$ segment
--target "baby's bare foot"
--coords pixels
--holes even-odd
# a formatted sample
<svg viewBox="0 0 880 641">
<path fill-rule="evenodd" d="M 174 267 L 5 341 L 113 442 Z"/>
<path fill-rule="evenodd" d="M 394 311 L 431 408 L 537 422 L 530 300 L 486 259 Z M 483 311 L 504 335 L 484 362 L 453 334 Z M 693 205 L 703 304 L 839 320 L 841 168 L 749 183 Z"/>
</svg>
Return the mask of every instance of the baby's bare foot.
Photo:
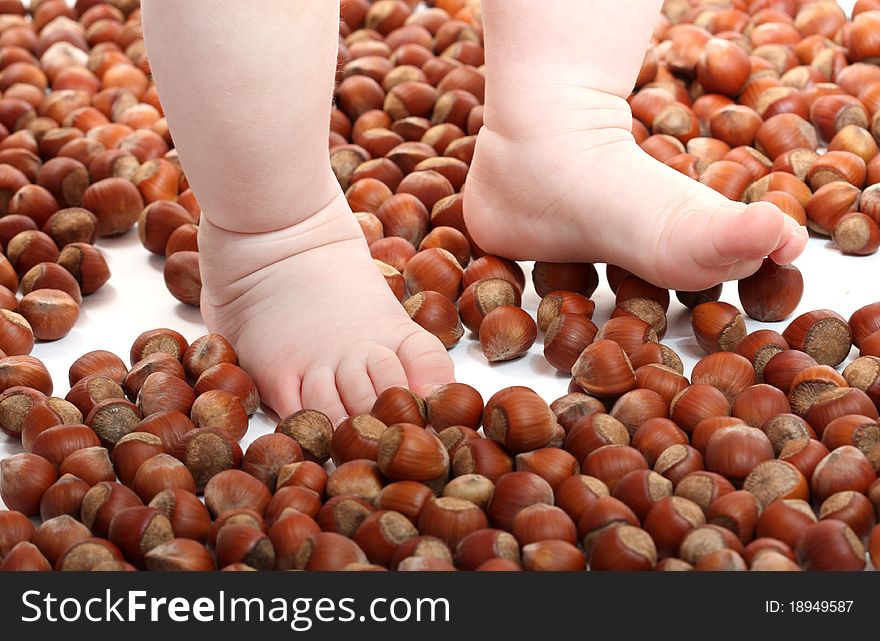
<svg viewBox="0 0 880 641">
<path fill-rule="evenodd" d="M 697 290 L 754 273 L 767 255 L 779 263 L 791 263 L 804 249 L 808 233 L 770 203 L 741 204 L 728 200 L 711 189 L 654 160 L 640 149 L 630 134 L 631 113 L 625 99 L 588 89 L 569 90 L 555 99 L 554 119 L 549 120 L 536 111 L 532 125 L 518 134 L 505 127 L 503 118 L 487 110 L 464 194 L 464 210 L 469 231 L 477 243 L 487 252 L 516 259 L 531 259 L 554 262 L 605 262 L 619 265 L 660 286 L 686 290 Z"/>
<path fill-rule="evenodd" d="M 377 271 L 357 224 L 341 193 L 333 202 L 300 224 L 273 233 L 241 234 L 218 229 L 205 219 L 200 226 L 200 252 L 203 286 L 201 311 L 210 330 L 226 335 L 237 348 L 242 365 L 255 377 L 263 400 L 282 417 L 304 407 L 320 410 L 336 421 L 343 416 L 368 412 L 379 392 L 391 386 L 407 386 L 419 393 L 454 379 L 452 362 L 439 340 L 413 323 Z"/>
</svg>

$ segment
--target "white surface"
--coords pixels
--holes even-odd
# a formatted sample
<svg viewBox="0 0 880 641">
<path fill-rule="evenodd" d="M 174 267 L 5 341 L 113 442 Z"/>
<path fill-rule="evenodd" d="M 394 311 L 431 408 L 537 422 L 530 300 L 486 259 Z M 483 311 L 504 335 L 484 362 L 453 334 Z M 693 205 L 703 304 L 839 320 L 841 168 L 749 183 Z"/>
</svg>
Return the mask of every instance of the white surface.
<svg viewBox="0 0 880 641">
<path fill-rule="evenodd" d="M 117 353 L 127 364 L 131 343 L 141 332 L 158 327 L 172 327 L 191 341 L 207 332 L 197 309 L 180 304 L 167 292 L 162 276 L 163 258 L 149 254 L 140 244 L 135 230 L 120 237 L 101 240 L 97 245 L 105 253 L 112 273 L 110 281 L 98 292 L 84 300 L 79 320 L 71 333 L 60 341 L 36 344 L 33 352 L 49 369 L 55 385 L 54 395 L 63 397 L 68 391 L 68 368 L 75 359 L 89 350 L 104 349 Z M 796 263 L 803 273 L 805 282 L 804 297 L 795 315 L 814 309 L 830 308 L 848 318 L 855 309 L 880 299 L 880 255 L 865 257 L 842 256 L 827 239 L 812 238 L 804 255 Z M 542 358 L 542 335 L 527 356 L 515 361 L 489 366 L 481 354 L 478 343 L 469 334 L 450 352 L 456 364 L 457 379 L 476 387 L 486 399 L 497 390 L 512 385 L 530 386 L 549 402 L 566 393 L 569 377 L 558 373 Z M 688 312 L 673 296 L 669 311 L 669 329 L 664 341 L 682 355 L 687 373 L 703 354 L 692 335 Z M 599 265 L 601 284 L 593 297 L 597 304 L 594 320 L 600 325 L 607 319 L 614 305 L 614 298 L 604 279 L 604 266 Z M 244 447 L 258 436 L 273 430 L 277 419 L 260 411 L 252 418 L 250 430 L 243 443 Z M 22 451 L 18 441 L 0 433 L 0 458 Z M 527 276 L 528 285 L 523 305 L 533 316 L 539 300 Z M 735 283 L 727 283 L 721 299 L 739 306 Z M 749 331 L 764 327 L 782 332 L 787 323 L 765 324 L 748 321 Z M 845 0 L 839 3 L 849 11 L 854 0 Z"/>
<path fill-rule="evenodd" d="M 190 342 L 206 332 L 197 309 L 180 304 L 166 291 L 162 275 L 163 258 L 148 253 L 139 243 L 134 229 L 122 237 L 100 241 L 98 245 L 105 253 L 112 273 L 110 281 L 98 292 L 84 300 L 79 321 L 68 336 L 55 342 L 37 344 L 32 353 L 44 362 L 51 373 L 55 386 L 54 395 L 63 397 L 68 391 L 68 370 L 71 363 L 82 354 L 93 349 L 108 349 L 127 361 L 131 344 L 140 332 L 159 327 L 169 327 L 181 332 Z M 805 254 L 796 263 L 804 274 L 806 294 L 795 314 L 819 308 L 830 308 L 847 317 L 857 308 L 880 299 L 877 275 L 880 271 L 880 254 L 869 257 L 842 256 L 826 239 L 812 238 Z M 569 377 L 557 373 L 545 360 L 542 353 L 542 335 L 527 356 L 517 360 L 490 366 L 481 355 L 478 342 L 467 333 L 463 340 L 451 351 L 458 379 L 474 386 L 487 398 L 498 390 L 511 385 L 525 385 L 534 389 L 549 402 L 566 393 Z M 672 296 L 669 314 L 669 330 L 664 341 L 682 355 L 687 372 L 703 354 L 692 335 L 688 311 Z M 614 306 L 614 298 L 604 279 L 604 266 L 599 265 L 601 284 L 593 297 L 597 304 L 594 320 L 600 325 L 607 319 Z M 276 418 L 259 412 L 252 420 L 244 445 L 260 435 L 274 429 Z M 0 434 L 0 458 L 21 451 L 19 441 Z M 534 315 L 539 299 L 527 277 L 527 289 L 523 302 L 525 309 Z M 735 283 L 727 283 L 722 299 L 739 306 Z M 788 322 L 768 324 L 748 321 L 749 331 L 764 327 L 782 331 Z"/>
</svg>

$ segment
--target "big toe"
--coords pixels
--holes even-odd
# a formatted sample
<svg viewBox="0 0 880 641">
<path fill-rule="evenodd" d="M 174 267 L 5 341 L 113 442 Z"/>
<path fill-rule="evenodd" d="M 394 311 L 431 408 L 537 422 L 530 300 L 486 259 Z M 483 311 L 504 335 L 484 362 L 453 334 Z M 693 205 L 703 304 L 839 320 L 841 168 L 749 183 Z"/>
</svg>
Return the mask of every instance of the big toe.
<svg viewBox="0 0 880 641">
<path fill-rule="evenodd" d="M 749 205 L 742 209 L 731 207 L 722 207 L 702 219 L 703 231 L 702 238 L 696 238 L 691 250 L 694 261 L 703 266 L 713 268 L 729 266 L 740 261 L 753 261 L 760 260 L 786 245 L 796 232 L 797 225 L 792 219 L 781 212 L 776 206 L 769 203 L 760 202 Z"/>
<path fill-rule="evenodd" d="M 434 387 L 454 381 L 454 369 L 452 361 L 442 343 L 434 336 L 424 331 L 419 331 L 412 334 L 402 342 L 397 351 L 397 355 L 405 371 L 409 387 L 413 392 L 425 397 Z"/>
<path fill-rule="evenodd" d="M 789 238 L 784 242 L 782 246 L 769 255 L 777 264 L 788 264 L 794 261 L 805 250 L 809 238 L 809 234 L 806 227 L 798 226 Z"/>
</svg>

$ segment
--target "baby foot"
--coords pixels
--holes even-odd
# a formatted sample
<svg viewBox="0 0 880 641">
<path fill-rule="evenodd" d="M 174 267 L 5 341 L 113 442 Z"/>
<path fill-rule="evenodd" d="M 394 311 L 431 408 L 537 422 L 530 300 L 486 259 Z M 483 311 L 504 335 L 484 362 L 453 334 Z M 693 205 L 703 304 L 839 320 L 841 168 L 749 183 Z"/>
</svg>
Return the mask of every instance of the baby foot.
<svg viewBox="0 0 880 641">
<path fill-rule="evenodd" d="M 603 262 L 616 264 L 659 286 L 694 291 L 725 281 L 742 278 L 756 271 L 766 255 L 782 264 L 793 261 L 806 246 L 807 232 L 770 203 L 744 204 L 730 201 L 713 190 L 660 163 L 641 150 L 630 135 L 631 111 L 623 98 L 591 90 L 580 90 L 554 101 L 553 119 L 536 112 L 529 127 L 522 128 L 523 114 L 517 114 L 518 130 L 505 125 L 503 114 L 492 114 L 487 107 L 464 193 L 464 211 L 468 228 L 476 243 L 487 252 L 511 258 L 559 262 Z"/>
<path fill-rule="evenodd" d="M 242 234 L 219 229 L 203 218 L 200 227 L 200 256 L 203 285 L 201 311 L 210 330 L 224 335 L 236 346 L 241 364 L 254 377 L 264 401 L 282 417 L 303 408 L 319 409 L 335 422 L 344 416 L 369 412 L 378 393 L 391 386 L 406 386 L 423 395 L 433 386 L 453 381 L 453 363 L 439 340 L 412 322 L 377 270 L 356 222 L 341 193 L 331 203 L 302 223 L 277 231 L 257 234 Z"/>
</svg>

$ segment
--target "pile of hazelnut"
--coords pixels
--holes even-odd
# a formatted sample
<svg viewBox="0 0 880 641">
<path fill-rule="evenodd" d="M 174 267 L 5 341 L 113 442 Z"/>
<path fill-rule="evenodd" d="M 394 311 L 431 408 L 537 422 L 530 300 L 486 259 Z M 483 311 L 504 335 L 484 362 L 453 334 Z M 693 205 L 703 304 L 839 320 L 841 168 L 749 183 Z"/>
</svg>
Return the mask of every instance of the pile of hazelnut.
<svg viewBox="0 0 880 641">
<path fill-rule="evenodd" d="M 188 234 L 182 229 L 168 252 L 193 249 L 199 209 L 180 169 L 143 50 L 137 2 L 117 0 L 111 3 L 81 1 L 72 6 L 64 0 L 33 1 L 28 12 L 20 0 L 0 1 L 0 269 L 0 351 L 7 356 L 29 355 L 35 340 L 56 340 L 66 335 L 77 321 L 82 298 L 98 290 L 111 276 L 103 255 L 94 245 L 96 238 L 125 233 L 139 220 L 147 244 L 155 241 L 154 219 L 181 219 L 189 223 Z M 190 263 L 184 257 L 169 286 L 177 285 L 186 298 Z"/>
<path fill-rule="evenodd" d="M 71 364 L 66 398 L 52 397 L 53 381 L 37 359 L 0 364 L 0 429 L 20 441 L 25 451 L 0 461 L 0 496 L 10 511 L 0 512 L 0 570 L 520 570 L 738 570 L 857 569 L 880 564 L 880 479 L 880 429 L 876 404 L 880 398 L 880 357 L 862 356 L 840 374 L 831 366 L 880 327 L 880 302 L 859 310 L 848 323 L 830 312 L 809 313 L 795 320 L 782 336 L 766 329 L 746 336 L 742 317 L 723 302 L 706 302 L 694 309 L 698 336 L 713 351 L 696 365 L 689 383 L 674 352 L 656 342 L 655 330 L 634 316 L 620 316 L 604 325 L 609 337 L 589 343 L 572 365 L 573 391 L 549 405 L 526 386 L 502 389 L 485 402 L 476 389 L 459 382 L 441 386 L 424 399 L 401 387 L 381 393 L 369 414 L 351 416 L 334 429 L 328 417 L 308 408 L 281 419 L 274 432 L 254 439 L 243 453 L 240 442 L 259 403 L 257 391 L 227 340 L 211 333 L 190 344 L 173 329 L 156 329 L 141 334 L 131 347 L 130 370 L 118 356 L 102 350 L 87 353 Z M 717 351 L 729 341 L 737 351 Z"/>
<path fill-rule="evenodd" d="M 7 250 L 6 288 L 20 314 L 0 310 L 0 429 L 20 441 L 25 452 L 0 461 L 0 570 L 288 570 L 734 570 L 859 569 L 880 566 L 880 301 L 858 309 L 848 320 L 827 309 L 801 314 L 781 333 L 764 328 L 749 334 L 740 310 L 719 300 L 721 287 L 675 294 L 692 312 L 693 333 L 707 354 L 686 377 L 681 358 L 663 343 L 671 293 L 609 264 L 605 273 L 616 298 L 612 317 L 600 327 L 592 321 L 598 276 L 595 265 L 536 263 L 531 277 L 541 298 L 536 320 L 520 307 L 526 277 L 517 263 L 483 253 L 470 239 L 461 213 L 461 192 L 482 118 L 484 79 L 479 1 L 436 0 L 424 11 L 405 0 L 343 0 L 337 90 L 330 131 L 330 161 L 381 271 L 413 319 L 451 348 L 471 330 L 491 363 L 525 355 L 542 331 L 547 362 L 573 378 L 568 394 L 549 404 L 526 386 L 503 389 L 487 400 L 463 382 L 442 386 L 424 399 L 401 387 L 383 391 L 369 414 L 348 418 L 335 429 L 322 413 L 307 409 L 280 420 L 275 432 L 240 446 L 260 398 L 226 339 L 210 334 L 191 344 L 170 328 L 146 331 L 132 345 L 130 367 L 110 352 L 89 352 L 70 366 L 70 393 L 58 399 L 45 366 L 29 354 L 33 340 L 63 337 L 71 305 L 110 275 L 91 243 L 96 235 L 122 233 L 136 222 L 145 248 L 166 256 L 165 283 L 178 300 L 198 305 L 197 205 L 179 165 L 143 51 L 136 0 L 42 0 L 27 17 L 18 0 L 0 0 L 0 122 L 9 133 L 0 140 L 0 196 L 0 238 Z M 771 201 L 849 254 L 873 253 L 880 243 L 880 155 L 880 38 L 880 0 L 859 0 L 851 22 L 834 2 L 791 0 L 668 0 L 633 94 L 633 133 L 648 153 L 733 199 Z M 738 285 L 743 311 L 758 321 L 782 321 L 796 309 L 805 285 L 797 267 L 769 262 Z M 19 276 L 27 296 L 15 302 Z M 854 344 L 860 357 L 846 362 Z"/>
</svg>

